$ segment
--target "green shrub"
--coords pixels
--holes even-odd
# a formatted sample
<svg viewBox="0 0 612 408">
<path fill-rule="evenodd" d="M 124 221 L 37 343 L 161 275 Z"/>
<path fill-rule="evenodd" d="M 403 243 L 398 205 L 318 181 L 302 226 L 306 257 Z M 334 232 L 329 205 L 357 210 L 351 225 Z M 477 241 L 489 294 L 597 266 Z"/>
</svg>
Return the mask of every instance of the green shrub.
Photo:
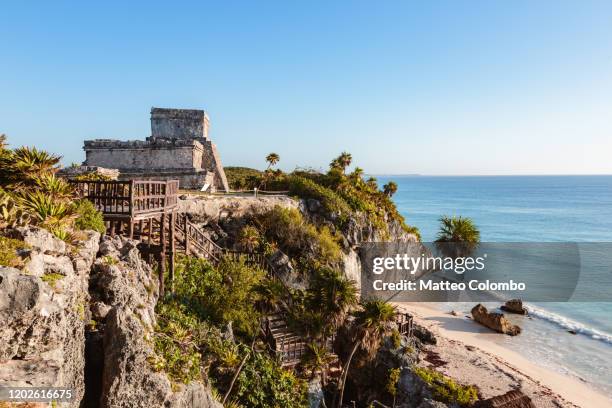
<svg viewBox="0 0 612 408">
<path fill-rule="evenodd" d="M 272 210 L 260 216 L 258 222 L 267 241 L 275 243 L 281 250 L 304 266 L 311 268 L 326 265 L 330 266 L 339 261 L 342 255 L 339 243 L 340 237 L 332 233 L 328 227 L 324 226 L 318 229 L 312 224 L 307 222 L 297 209 L 275 206 Z"/>
<path fill-rule="evenodd" d="M 258 330 L 260 314 L 253 306 L 257 299 L 256 286 L 261 282 L 265 275 L 263 271 L 240 262 L 223 260 L 216 269 L 205 260 L 191 257 L 182 257 L 177 260 L 175 276 L 175 293 L 195 312 L 203 319 L 207 319 L 216 324 L 226 324 L 232 320 L 235 332 L 251 337 Z"/>
<path fill-rule="evenodd" d="M 414 367 L 413 372 L 426 383 L 431 390 L 434 399 L 447 403 L 456 403 L 465 406 L 472 405 L 478 398 L 478 393 L 476 387 L 472 385 L 465 386 L 457 383 L 452 379 L 432 369 L 419 367 Z"/>
<path fill-rule="evenodd" d="M 339 226 L 343 225 L 348 219 L 352 212 L 350 206 L 333 190 L 315 182 L 315 181 L 299 176 L 288 176 L 288 189 L 290 195 L 295 195 L 301 198 L 308 199 L 314 199 L 319 200 L 327 213 L 336 217 Z"/>
<path fill-rule="evenodd" d="M 23 266 L 23 262 L 22 258 L 18 255 L 18 251 L 28 249 L 28 245 L 24 242 L 19 240 L 8 238 L 0 236 L 0 266 L 14 267 L 18 268 Z"/>
<path fill-rule="evenodd" d="M 97 172 L 89 172 L 91 173 L 86 173 L 78 175 L 73 178 L 72 179 L 76 181 L 108 181 L 112 180 L 112 178 L 103 174 L 101 174 Z M 78 164 L 77 167 L 79 166 Z"/>
<path fill-rule="evenodd" d="M 398 349 L 401 345 L 401 336 L 398 330 L 397 329 L 393 329 L 391 332 L 391 338 L 392 344 L 395 349 Z"/>
<path fill-rule="evenodd" d="M 56 286 L 57 281 L 64 278 L 64 275 L 62 275 L 58 273 L 46 273 L 41 276 L 41 280 L 45 282 L 51 286 L 53 288 L 57 287 Z"/>
<path fill-rule="evenodd" d="M 305 382 L 295 377 L 292 372 L 282 369 L 274 360 L 262 353 L 253 353 L 245 365 L 237 379 L 234 393 L 236 401 L 246 406 L 255 408 L 282 407 L 290 408 L 307 406 L 307 387 Z"/>
<path fill-rule="evenodd" d="M 75 222 L 75 226 L 80 230 L 93 230 L 98 232 L 104 234 L 106 230 L 102 213 L 96 209 L 90 201 L 82 198 L 74 203 L 74 210 L 77 215 Z"/>
<path fill-rule="evenodd" d="M 196 339 L 193 338 L 200 323 L 196 318 L 187 314 L 184 305 L 174 302 L 160 302 L 157 309 L 158 323 L 155 329 L 154 340 L 154 346 L 155 354 L 148 359 L 154 370 L 165 372 L 173 382 L 187 384 L 200 378 L 200 369 L 201 357 Z"/>
<path fill-rule="evenodd" d="M 224 169 L 230 188 L 236 190 L 246 189 L 250 190 L 259 186 L 263 175 L 261 171 L 255 169 L 244 167 L 233 167 L 225 167 Z"/>
</svg>

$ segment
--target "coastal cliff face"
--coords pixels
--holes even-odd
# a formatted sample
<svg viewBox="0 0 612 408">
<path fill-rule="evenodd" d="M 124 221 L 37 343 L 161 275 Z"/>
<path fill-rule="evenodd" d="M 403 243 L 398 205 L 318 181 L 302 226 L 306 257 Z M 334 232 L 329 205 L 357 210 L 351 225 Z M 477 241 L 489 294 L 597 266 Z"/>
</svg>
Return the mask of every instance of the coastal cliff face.
<svg viewBox="0 0 612 408">
<path fill-rule="evenodd" d="M 65 407 L 221 407 L 203 384 L 195 382 L 187 386 L 173 385 L 164 373 L 155 371 L 149 361 L 153 354 L 152 337 L 156 320 L 154 309 L 158 298 L 157 276 L 141 258 L 135 241 L 119 238 L 101 237 L 98 233 L 89 231 L 82 234 L 82 238 L 71 247 L 42 228 L 25 227 L 13 230 L 13 236 L 23 241 L 29 247 L 19 254 L 24 261 L 21 269 L 0 267 L 0 386 L 30 386 L 72 388 L 75 396 Z"/>
<path fill-rule="evenodd" d="M 211 238 L 224 246 L 233 246 L 240 231 L 252 218 L 272 210 L 277 206 L 299 210 L 309 222 L 319 227 L 325 226 L 339 233 L 341 238 L 342 256 L 340 268 L 345 275 L 359 284 L 361 279 L 361 262 L 359 254 L 359 246 L 365 242 L 417 242 L 418 238 L 415 234 L 406 232 L 397 220 L 386 220 L 386 232 L 381 231 L 362 213 L 351 214 L 342 230 L 335 226 L 339 214 L 329 213 L 319 201 L 314 199 L 297 199 L 285 196 L 215 196 L 192 195 L 182 196 L 179 202 L 179 211 L 188 214 L 191 220 L 197 223 L 209 232 Z M 287 276 L 288 283 L 303 287 L 304 283 L 296 278 L 290 260 L 281 253 L 276 253 L 270 260 L 284 276 Z"/>
<path fill-rule="evenodd" d="M 96 261 L 92 270 L 90 288 L 96 311 L 103 311 L 97 316 L 100 320 L 96 335 L 92 337 L 91 350 L 102 350 L 102 358 L 97 360 L 92 359 L 92 365 L 102 372 L 100 392 L 100 407 L 150 407 L 154 406 L 177 407 L 221 407 L 201 383 L 194 382 L 188 386 L 173 386 L 165 373 L 153 370 L 149 361 L 154 353 L 152 345 L 156 320 L 155 307 L 158 297 L 158 286 L 156 277 L 150 267 L 141 260 L 136 241 L 118 237 L 114 238 L 103 237 L 100 247 L 100 256 Z M 97 399 L 98 395 L 92 395 L 93 399 Z"/>
<path fill-rule="evenodd" d="M 88 290 L 89 271 L 98 250 L 99 233 L 86 232 L 75 248 L 71 248 L 45 230 L 33 227 L 18 228 L 14 232 L 16 237 L 23 240 L 30 248 L 22 253 L 22 257 L 28 258 L 22 270 L 11 268 L 0 268 L 0 385 L 21 386 L 38 386 L 72 388 L 74 392 L 74 400 L 67 406 L 78 407 L 85 392 L 84 374 L 85 362 L 85 324 L 89 321 Z"/>
</svg>

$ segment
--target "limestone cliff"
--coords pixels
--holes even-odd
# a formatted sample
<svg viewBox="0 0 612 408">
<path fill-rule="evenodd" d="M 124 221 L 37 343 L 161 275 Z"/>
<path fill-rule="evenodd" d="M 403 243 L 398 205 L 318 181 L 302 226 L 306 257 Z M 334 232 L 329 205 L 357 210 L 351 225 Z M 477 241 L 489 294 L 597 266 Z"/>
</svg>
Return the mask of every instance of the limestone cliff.
<svg viewBox="0 0 612 408">
<path fill-rule="evenodd" d="M 326 225 L 335 230 L 335 215 L 327 213 L 319 201 L 312 199 L 302 200 L 284 196 L 232 196 L 186 195 L 179 200 L 179 211 L 188 214 L 191 220 L 199 224 L 210 233 L 211 238 L 224 246 L 231 246 L 235 240 L 240 230 L 250 218 L 271 210 L 276 206 L 299 209 L 308 220 L 318 226 Z M 365 242 L 411 242 L 418 241 L 416 235 L 404 231 L 398 221 L 390 220 L 386 223 L 388 232 L 386 236 L 374 226 L 364 213 L 356 213 L 351 215 L 343 229 L 338 231 L 342 237 L 343 258 L 341 263 L 341 267 L 345 275 L 360 284 L 361 262 L 359 254 L 359 246 Z M 304 286 L 295 277 L 289 259 L 281 254 L 276 254 L 270 260 L 291 282 L 298 286 Z"/>
<path fill-rule="evenodd" d="M 75 248 L 69 248 L 66 244 L 43 229 L 31 227 L 17 229 L 14 234 L 32 248 L 21 255 L 28 259 L 23 270 L 0 268 L 0 386 L 39 386 L 72 388 L 75 392 L 73 401 L 66 406 L 78 407 L 85 392 L 84 376 L 85 358 L 85 324 L 89 321 L 88 300 L 88 286 L 89 270 L 98 250 L 99 234 L 92 232 L 85 234 Z"/>
<path fill-rule="evenodd" d="M 19 255 L 25 260 L 22 269 L 0 267 L 0 386 L 27 386 L 72 388 L 75 396 L 70 403 L 61 406 L 78 407 L 221 407 L 203 384 L 195 382 L 187 386 L 172 384 L 164 373 L 154 371 L 148 361 L 152 354 L 152 334 L 156 319 L 154 309 L 158 298 L 157 279 L 150 267 L 142 260 L 135 241 L 120 238 L 100 237 L 98 233 L 88 232 L 72 247 L 43 229 L 29 227 L 13 230 L 13 236 L 25 242 L 29 248 Z"/>
<path fill-rule="evenodd" d="M 96 261 L 92 270 L 90 289 L 95 310 L 94 316 L 100 320 L 97 336 L 92 336 L 92 349 L 102 350 L 101 359 L 92 358 L 92 364 L 98 368 L 95 372 L 101 371 L 100 407 L 203 407 L 219 407 L 203 384 L 195 382 L 188 386 L 172 384 L 164 373 L 154 371 L 149 361 L 153 353 L 152 340 L 156 318 L 154 309 L 158 298 L 157 280 L 151 269 L 140 257 L 136 241 L 120 238 L 103 237 L 100 247 L 100 256 Z"/>
</svg>

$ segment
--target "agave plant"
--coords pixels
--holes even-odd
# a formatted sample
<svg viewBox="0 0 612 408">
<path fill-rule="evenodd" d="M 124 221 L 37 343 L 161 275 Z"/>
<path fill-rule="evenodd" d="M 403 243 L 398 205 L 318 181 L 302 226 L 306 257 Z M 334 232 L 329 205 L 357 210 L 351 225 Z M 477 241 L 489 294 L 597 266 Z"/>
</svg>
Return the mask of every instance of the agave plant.
<svg viewBox="0 0 612 408">
<path fill-rule="evenodd" d="M 70 222 L 74 215 L 73 207 L 68 203 L 56 200 L 47 193 L 40 191 L 25 191 L 17 197 L 18 205 L 31 215 L 38 223 L 55 226 L 68 223 Z"/>
<path fill-rule="evenodd" d="M 33 179 L 34 186 L 57 200 L 67 200 L 74 196 L 74 190 L 73 186 L 63 179 L 55 176 L 55 174 L 48 174 L 40 176 L 35 176 Z"/>
<path fill-rule="evenodd" d="M 0 168 L 2 168 L 2 182 L 19 186 L 26 185 L 32 185 L 35 178 L 56 173 L 60 157 L 35 148 L 21 147 L 14 150 L 9 154 L 2 157 L 0 163 Z"/>
<path fill-rule="evenodd" d="M 25 225 L 29 223 L 30 219 L 30 215 L 17 205 L 13 196 L 0 187 L 0 227 L 5 227 L 7 226 L 12 227 Z"/>
</svg>

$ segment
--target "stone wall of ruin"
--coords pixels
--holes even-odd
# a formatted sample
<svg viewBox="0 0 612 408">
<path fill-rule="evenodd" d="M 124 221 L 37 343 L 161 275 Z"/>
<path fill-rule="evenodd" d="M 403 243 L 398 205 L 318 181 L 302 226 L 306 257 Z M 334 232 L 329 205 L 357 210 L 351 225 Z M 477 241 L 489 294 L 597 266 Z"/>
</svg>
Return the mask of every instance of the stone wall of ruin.
<svg viewBox="0 0 612 408">
<path fill-rule="evenodd" d="M 153 108 L 151 111 L 151 124 L 152 138 L 168 138 L 191 139 L 208 138 L 209 119 L 207 115 L 204 111 L 200 110 L 172 109 L 160 108 Z"/>
<path fill-rule="evenodd" d="M 200 170 L 204 153 L 202 144 L 194 140 L 158 140 L 149 142 L 141 141 L 127 141 L 96 140 L 85 142 L 86 159 L 85 166 L 96 166 L 119 169 L 121 171 L 143 169 L 149 171 L 156 169 L 183 169 Z"/>
</svg>

